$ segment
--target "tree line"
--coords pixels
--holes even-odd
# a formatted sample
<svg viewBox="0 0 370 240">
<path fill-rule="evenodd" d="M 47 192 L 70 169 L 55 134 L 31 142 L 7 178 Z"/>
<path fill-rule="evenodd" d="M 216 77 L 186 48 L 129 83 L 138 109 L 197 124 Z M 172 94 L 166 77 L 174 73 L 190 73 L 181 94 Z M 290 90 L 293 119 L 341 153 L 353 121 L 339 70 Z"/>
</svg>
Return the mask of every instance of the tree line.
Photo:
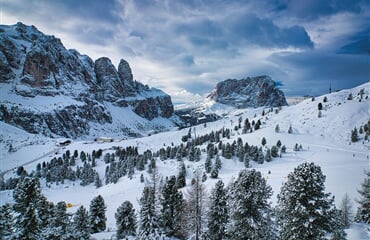
<svg viewBox="0 0 370 240">
<path fill-rule="evenodd" d="M 325 192 L 325 178 L 320 167 L 312 163 L 301 163 L 288 176 L 277 197 L 277 207 L 272 207 L 270 200 L 272 189 L 260 172 L 254 169 L 243 169 L 235 179 L 226 186 L 220 179 L 209 194 L 202 180 L 201 171 L 196 171 L 187 189 L 178 189 L 178 180 L 174 175 L 163 179 L 154 169 L 147 180 L 139 201 L 140 208 L 138 214 L 130 201 L 125 201 L 119 206 L 115 214 L 116 224 L 116 235 L 118 239 L 124 239 L 130 236 L 137 239 L 168 239 L 172 238 L 185 239 L 210 239 L 215 240 L 228 239 L 232 240 L 249 239 L 278 239 L 287 240 L 300 239 L 304 240 L 315 239 L 346 239 L 346 234 L 344 230 L 350 223 L 348 200 L 343 199 L 344 204 L 338 209 L 334 204 L 334 197 L 329 193 Z M 17 185 L 13 193 L 14 204 L 6 204 L 0 207 L 0 232 L 3 239 L 89 239 L 90 234 L 104 231 L 106 227 L 106 207 L 103 197 L 99 195 L 92 200 L 88 211 L 84 206 L 80 206 L 74 214 L 68 214 L 66 210 L 66 202 L 60 202 L 55 205 L 47 200 L 41 192 L 40 185 L 38 178 L 24 177 Z M 358 222 L 370 223 L 370 174 L 368 171 L 359 191 L 361 197 L 355 219 Z"/>
</svg>

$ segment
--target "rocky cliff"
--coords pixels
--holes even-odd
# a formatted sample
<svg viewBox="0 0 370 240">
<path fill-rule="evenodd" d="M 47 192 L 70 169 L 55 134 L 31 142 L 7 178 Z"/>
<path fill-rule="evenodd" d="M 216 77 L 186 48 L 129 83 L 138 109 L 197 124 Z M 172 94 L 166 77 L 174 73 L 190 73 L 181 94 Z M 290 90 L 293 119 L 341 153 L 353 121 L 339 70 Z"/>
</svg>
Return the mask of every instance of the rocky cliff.
<svg viewBox="0 0 370 240">
<path fill-rule="evenodd" d="M 277 88 L 274 81 L 268 76 L 259 76 L 257 77 L 249 77 L 241 80 L 229 79 L 218 83 L 215 89 L 209 94 L 207 98 L 223 104 L 233 106 L 237 108 L 258 107 L 266 106 L 267 107 L 274 107 L 288 105 L 283 92 Z"/>
<path fill-rule="evenodd" d="M 183 106 L 177 109 L 176 113 L 182 121 L 182 126 L 188 126 L 216 120 L 231 114 L 238 109 L 264 107 L 275 107 L 288 105 L 283 92 L 277 88 L 275 83 L 269 76 L 259 76 L 257 77 L 249 77 L 241 80 L 229 79 L 218 83 L 213 91 L 201 102 Z"/>
<path fill-rule="evenodd" d="M 96 130 L 100 126 L 104 134 L 104 129 L 110 129 L 116 133 L 120 131 L 124 135 L 129 127 L 130 132 L 140 132 L 140 128 L 148 130 L 151 128 L 162 129 L 171 125 L 169 118 L 173 117 L 173 107 L 170 96 L 157 89 L 152 88 L 134 80 L 132 72 L 128 62 L 122 59 L 116 69 L 109 58 L 103 57 L 98 59 L 94 62 L 90 57 L 81 54 L 75 50 L 67 50 L 59 39 L 52 36 L 48 36 L 39 31 L 35 27 L 19 23 L 11 26 L 0 25 L 0 79 L 1 91 L 0 120 L 33 133 L 40 133 L 50 136 L 60 136 L 76 138 L 90 134 L 93 126 Z M 132 124 L 127 118 L 132 115 L 136 120 L 136 129 L 131 129 Z M 165 118 L 164 125 L 150 123 L 157 118 Z"/>
</svg>

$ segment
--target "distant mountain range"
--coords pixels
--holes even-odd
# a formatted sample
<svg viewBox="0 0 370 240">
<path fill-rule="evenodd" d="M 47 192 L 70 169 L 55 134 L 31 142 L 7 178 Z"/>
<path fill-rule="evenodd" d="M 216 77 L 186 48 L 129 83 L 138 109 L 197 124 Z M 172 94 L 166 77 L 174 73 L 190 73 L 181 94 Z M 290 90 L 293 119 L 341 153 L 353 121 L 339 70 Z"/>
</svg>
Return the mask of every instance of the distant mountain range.
<svg viewBox="0 0 370 240">
<path fill-rule="evenodd" d="M 211 92 L 203 104 L 186 108 L 175 112 L 170 96 L 158 89 L 152 88 L 134 80 L 129 63 L 122 59 L 116 69 L 109 58 L 103 57 L 93 61 L 89 56 L 81 55 L 77 50 L 67 50 L 58 38 L 44 34 L 35 27 L 18 23 L 10 26 L 0 25 L 0 81 L 1 91 L 0 120 L 4 122 L 30 132 L 52 137 L 82 138 L 89 136 L 113 135 L 118 136 L 139 136 L 154 132 L 165 131 L 178 126 L 186 126 L 218 119 L 222 115 L 211 111 L 209 102 L 221 104 L 228 107 L 239 108 L 269 106 L 270 107 L 287 105 L 283 92 L 277 89 L 273 80 L 267 76 L 263 76 L 238 80 L 226 80 L 217 84 L 215 90 Z M 206 114 L 205 109 L 210 110 Z"/>
</svg>

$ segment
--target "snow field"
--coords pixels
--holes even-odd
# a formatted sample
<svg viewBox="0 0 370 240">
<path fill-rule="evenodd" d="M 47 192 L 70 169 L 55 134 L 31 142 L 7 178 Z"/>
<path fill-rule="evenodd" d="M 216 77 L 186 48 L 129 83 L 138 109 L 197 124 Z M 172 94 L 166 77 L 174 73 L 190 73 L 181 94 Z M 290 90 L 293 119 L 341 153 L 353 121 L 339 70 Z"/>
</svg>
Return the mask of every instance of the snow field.
<svg viewBox="0 0 370 240">
<path fill-rule="evenodd" d="M 326 179 L 326 192 L 331 192 L 335 197 L 335 202 L 338 207 L 343 196 L 348 192 L 353 204 L 353 211 L 357 209 L 357 204 L 354 200 L 359 198 L 357 191 L 365 176 L 364 171 L 370 169 L 369 152 L 370 146 L 369 141 L 365 142 L 361 139 L 355 143 L 350 143 L 350 132 L 354 127 L 358 128 L 370 119 L 370 99 L 358 101 L 357 93 L 364 87 L 367 96 L 369 95 L 370 83 L 356 88 L 326 95 L 328 99 L 328 103 L 323 103 L 324 107 L 322 117 L 318 118 L 317 104 L 322 101 L 324 96 L 317 97 L 315 101 L 307 99 L 295 105 L 282 108 L 278 114 L 268 113 L 262 117 L 261 113 L 264 108 L 231 111 L 227 109 L 229 117 L 214 122 L 191 127 L 192 135 L 200 136 L 223 127 L 233 129 L 231 139 L 222 139 L 223 143 L 236 141 L 239 136 L 246 143 L 261 146 L 261 141 L 264 136 L 267 141 L 266 147 L 274 146 L 279 139 L 287 148 L 287 153 L 280 158 L 274 158 L 272 162 L 266 162 L 262 164 L 251 162 L 252 167 L 261 172 L 273 190 L 272 204 L 276 206 L 277 196 L 283 183 L 287 180 L 287 176 L 295 167 L 304 162 L 314 162 L 321 167 Z M 52 184 L 50 189 L 43 184 L 43 192 L 49 200 L 55 202 L 63 201 L 76 205 L 68 209 L 71 213 L 77 210 L 79 205 L 83 205 L 88 208 L 91 200 L 100 193 L 103 197 L 107 206 L 107 227 L 111 230 L 116 229 L 114 215 L 119 205 L 126 200 L 131 200 L 138 214 L 139 210 L 138 201 L 145 184 L 140 182 L 141 172 L 148 179 L 147 171 L 140 172 L 136 171 L 131 180 L 126 176 L 121 178 L 118 183 L 105 185 L 97 189 L 92 185 L 84 187 L 80 186 L 78 182 L 73 183 L 66 181 L 65 185 L 58 185 Z M 140 153 L 148 149 L 155 151 L 163 147 L 181 144 L 181 136 L 187 135 L 189 128 L 165 132 L 146 137 L 123 140 L 117 139 L 111 143 L 97 143 L 90 141 L 73 141 L 72 144 L 52 155 L 59 156 L 69 149 L 72 154 L 75 149 L 90 153 L 94 150 L 102 149 L 104 154 L 108 152 L 113 152 L 112 146 L 137 146 Z M 55 140 L 43 138 L 44 145 L 37 142 L 30 146 L 19 147 L 15 153 L 4 152 L 5 146 L 1 141 L 1 172 L 8 170 L 36 158 L 35 162 L 25 165 L 27 172 L 35 169 L 36 164 L 43 161 L 49 161 L 52 157 L 46 153 L 54 151 L 56 144 Z M 219 173 L 219 177 L 227 186 L 232 179 L 236 178 L 239 171 L 244 168 L 244 164 L 235 159 L 222 159 L 222 168 Z M 233 130 L 241 115 L 243 121 L 249 117 L 249 121 L 261 119 L 261 129 L 247 134 L 241 134 L 241 129 L 237 131 Z M 179 163 L 175 160 L 169 160 L 163 161 L 157 160 L 157 168 L 162 177 L 178 174 Z M 29 140 L 34 136 L 11 128 L 7 124 L 1 123 L 1 132 L 2 136 L 20 137 L 24 134 Z M 355 224 L 348 232 L 350 240 L 366 239 L 367 235 L 362 225 Z M 199 168 L 204 169 L 205 156 L 204 152 L 200 162 L 190 162 L 186 160 L 187 170 L 187 184 L 189 185 L 193 171 Z M 0 203 L 12 202 L 11 191 L 1 191 L 0 196 Z M 97 163 L 96 169 L 103 178 L 106 166 L 102 157 Z M 209 193 L 217 180 L 208 177 L 205 184 Z M 303 149 L 297 152 L 292 150 L 296 143 L 301 144 Z M 351 91 L 354 96 L 354 100 L 345 100 Z M 290 125 L 294 129 L 292 134 L 286 133 Z M 274 129 L 278 123 L 281 131 L 277 134 Z M 12 176 L 14 171 L 7 173 L 6 177 Z M 205 144 L 200 148 L 206 148 Z"/>
</svg>

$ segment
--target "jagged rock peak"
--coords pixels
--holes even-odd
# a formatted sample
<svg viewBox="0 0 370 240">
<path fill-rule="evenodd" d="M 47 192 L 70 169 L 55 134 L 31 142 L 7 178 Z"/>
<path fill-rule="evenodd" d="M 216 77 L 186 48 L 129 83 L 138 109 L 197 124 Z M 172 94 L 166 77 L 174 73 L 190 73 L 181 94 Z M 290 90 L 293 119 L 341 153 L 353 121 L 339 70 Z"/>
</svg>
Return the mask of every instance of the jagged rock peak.
<svg viewBox="0 0 370 240">
<path fill-rule="evenodd" d="M 273 107 L 287 105 L 287 101 L 286 100 L 283 92 L 277 88 L 275 82 L 268 76 L 259 76 L 255 77 L 248 77 L 244 79 L 239 80 L 233 79 L 229 79 L 218 83 L 215 89 L 206 97 L 220 103 L 233 106 L 238 108 L 257 107 L 266 106 Z"/>
<path fill-rule="evenodd" d="M 133 80 L 132 71 L 127 61 L 121 60 L 117 70 L 108 57 L 102 57 L 94 61 L 86 55 L 81 55 L 78 51 L 64 48 L 61 40 L 53 36 L 43 34 L 33 26 L 28 26 L 22 23 L 18 23 L 14 25 L 0 25 L 0 86 L 3 95 L 0 101 L 0 120 L 33 133 L 41 133 L 47 135 L 55 135 L 74 138 L 90 134 L 91 127 L 95 129 L 100 125 L 106 124 L 118 129 L 132 129 L 139 132 L 139 124 L 135 126 L 126 126 L 126 122 L 119 119 L 117 112 L 132 114 L 133 118 L 142 117 L 142 130 L 147 124 L 147 120 L 152 120 L 156 118 L 172 118 L 174 110 L 170 96 L 159 90 Z M 21 98 L 22 104 L 18 104 Z M 162 125 L 158 123 L 160 130 Z"/>
<path fill-rule="evenodd" d="M 133 75 L 130 67 L 128 62 L 126 61 L 127 60 L 121 59 L 119 64 L 118 67 L 118 73 L 121 80 L 127 83 L 132 84 L 133 82 Z"/>
</svg>

